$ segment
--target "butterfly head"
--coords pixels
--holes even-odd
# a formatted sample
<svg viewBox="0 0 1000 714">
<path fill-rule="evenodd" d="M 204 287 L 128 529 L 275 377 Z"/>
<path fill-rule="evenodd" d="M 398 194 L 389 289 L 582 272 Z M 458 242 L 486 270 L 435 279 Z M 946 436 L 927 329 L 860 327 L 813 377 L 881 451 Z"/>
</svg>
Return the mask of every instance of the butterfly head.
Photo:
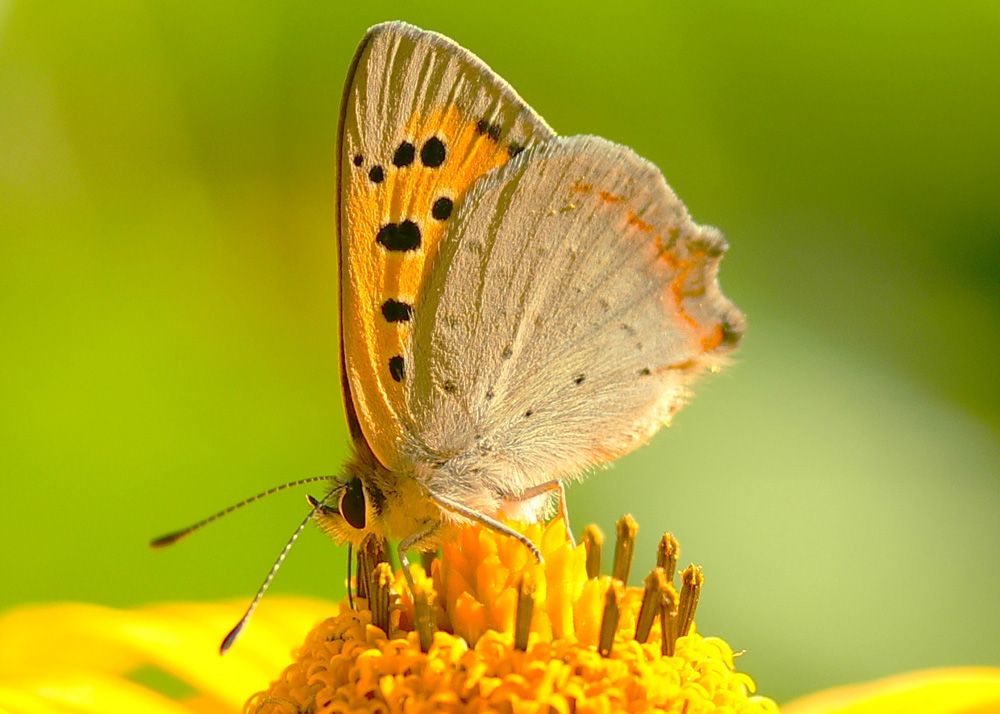
<svg viewBox="0 0 1000 714">
<path fill-rule="evenodd" d="M 428 496 L 426 486 L 411 474 L 392 472 L 382 466 L 368 450 L 359 445 L 352 459 L 344 467 L 344 474 L 335 481 L 324 499 L 309 499 L 315 509 L 314 519 L 337 543 L 351 543 L 357 547 L 370 535 L 391 540 L 404 540 L 415 534 L 430 534 L 438 531 L 443 519 L 442 512 Z"/>
<path fill-rule="evenodd" d="M 358 475 L 350 475 L 344 480 L 337 482 L 323 502 L 310 498 L 316 510 L 315 518 L 318 524 L 338 542 L 350 542 L 357 545 L 370 533 L 384 535 L 380 519 L 381 504 L 384 500 L 379 492 Z"/>
</svg>

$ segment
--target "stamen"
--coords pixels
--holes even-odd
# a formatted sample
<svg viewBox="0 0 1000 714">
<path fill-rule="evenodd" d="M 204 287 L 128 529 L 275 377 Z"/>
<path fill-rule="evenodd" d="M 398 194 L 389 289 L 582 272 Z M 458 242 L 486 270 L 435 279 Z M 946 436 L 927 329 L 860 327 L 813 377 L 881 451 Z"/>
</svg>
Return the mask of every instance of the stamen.
<svg viewBox="0 0 1000 714">
<path fill-rule="evenodd" d="M 678 609 L 678 595 L 673 585 L 668 583 L 668 588 L 661 593 L 660 606 L 661 641 L 661 654 L 669 656 L 673 656 L 675 652 L 676 634 L 676 625 Z"/>
<path fill-rule="evenodd" d="M 353 544 L 349 541 L 347 544 L 347 566 L 346 587 L 349 606 L 350 610 L 355 611 L 357 610 L 356 604 L 354 600 L 354 587 L 352 581 L 353 559 Z"/>
<path fill-rule="evenodd" d="M 605 537 L 602 531 L 596 525 L 590 524 L 585 530 L 583 536 L 583 540 L 587 555 L 586 560 L 586 571 L 589 579 L 593 579 L 599 576 L 601 571 L 602 551 Z"/>
<path fill-rule="evenodd" d="M 701 590 L 704 583 L 704 576 L 700 566 L 690 565 L 683 572 L 681 577 L 682 585 L 678 609 L 676 637 L 681 637 L 688 633 L 693 622 Z"/>
<path fill-rule="evenodd" d="M 369 602 L 372 624 L 382 630 L 389 637 L 392 605 L 392 596 L 391 585 L 393 581 L 393 574 L 391 566 L 386 562 L 380 562 L 375 567 L 372 580 L 369 584 L 369 591 L 371 595 Z"/>
<path fill-rule="evenodd" d="M 667 581 L 672 583 L 676 570 L 677 563 L 680 553 L 680 547 L 679 542 L 672 533 L 667 532 L 662 537 L 659 543 L 657 554 L 657 566 L 664 569 L 666 573 Z"/>
<path fill-rule="evenodd" d="M 549 564 L 537 566 L 507 533 L 478 522 L 456 527 L 443 541 L 436 563 L 425 552 L 422 563 L 434 572 L 428 577 L 416 565 L 420 544 L 430 542 L 424 532 L 408 539 L 414 563 L 412 582 L 407 586 L 401 569 L 390 575 L 388 564 L 372 562 L 381 557 L 382 544 L 373 539 L 361 547 L 367 599 L 358 599 L 359 613 L 345 611 L 319 624 L 299 651 L 298 660 L 269 691 L 258 693 L 246 708 L 252 712 L 287 703 L 289 711 L 400 709 L 413 702 L 434 702 L 437 709 L 479 710 L 497 706 L 508 709 L 522 702 L 547 710 L 698 711 L 720 707 L 757 714 L 777 711 L 772 701 L 751 696 L 753 683 L 733 667 L 735 655 L 725 642 L 703 636 L 693 614 L 704 582 L 699 568 L 676 569 L 681 581 L 671 582 L 666 568 L 638 562 L 635 587 L 600 572 L 604 536 L 597 528 L 587 528 L 582 550 L 566 538 L 557 518 L 548 524 L 508 524 L 543 550 Z M 604 564 L 620 578 L 627 577 L 636 534 L 635 522 L 625 517 L 618 525 L 617 562 Z M 669 567 L 676 558 L 676 541 L 667 533 L 656 558 Z"/>
<path fill-rule="evenodd" d="M 634 552 L 635 538 L 639 527 L 637 522 L 630 514 L 626 514 L 616 523 L 616 541 L 612 577 L 627 585 Z"/>
<path fill-rule="evenodd" d="M 624 585 L 616 580 L 612 580 L 607 591 L 599 634 L 598 651 L 602 657 L 610 656 L 615 635 L 620 617 L 621 604 L 625 589 Z"/>
<path fill-rule="evenodd" d="M 518 594 L 514 628 L 514 646 L 517 650 L 526 651 L 527 649 L 531 623 L 535 603 L 534 596 L 536 585 L 529 573 L 525 573 L 522 577 L 518 586 Z"/>
<path fill-rule="evenodd" d="M 645 586 L 642 601 L 637 619 L 635 638 L 640 643 L 646 642 L 655 619 L 660 609 L 660 602 L 662 598 L 662 594 L 669 586 L 665 571 L 660 566 L 652 570 L 645 580 Z"/>
<path fill-rule="evenodd" d="M 420 551 L 421 564 L 426 575 L 431 576 L 433 563 L 438 558 L 438 551 L 434 550 L 434 551 Z"/>
<path fill-rule="evenodd" d="M 357 559 L 356 592 L 359 599 L 369 599 L 370 588 L 375 572 L 376 566 L 380 563 L 388 562 L 386 542 L 374 534 L 368 534 L 358 548 Z"/>
<path fill-rule="evenodd" d="M 414 600 L 414 628 L 418 634 L 421 651 L 427 653 L 432 645 L 436 626 L 433 605 L 436 595 L 432 587 L 425 580 L 415 585 Z"/>
</svg>

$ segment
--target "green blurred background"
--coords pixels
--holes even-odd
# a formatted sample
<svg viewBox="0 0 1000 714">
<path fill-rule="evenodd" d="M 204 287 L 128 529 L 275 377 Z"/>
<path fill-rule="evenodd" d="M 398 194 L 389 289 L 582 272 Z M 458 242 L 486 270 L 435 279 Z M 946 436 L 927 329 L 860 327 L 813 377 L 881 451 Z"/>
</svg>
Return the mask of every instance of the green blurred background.
<svg viewBox="0 0 1000 714">
<path fill-rule="evenodd" d="M 617 516 L 631 511 L 643 526 L 636 573 L 651 563 L 657 536 L 669 527 L 707 574 L 700 629 L 729 639 L 763 692 L 782 699 L 814 689 L 920 667 L 1000 662 L 1000 568 L 1000 382 L 996 372 L 1000 307 L 1000 14 L 997 3 L 690 3 L 407 3 L 405 10 L 387 4 L 100 2 L 0 2 L 0 314 L 2 318 L 1 605 L 75 599 L 120 605 L 177 599 L 249 598 L 306 507 L 301 493 L 276 496 L 165 552 L 149 551 L 147 540 L 285 479 L 336 472 L 348 451 L 339 390 L 333 160 L 341 85 L 356 44 L 370 23 L 398 17 L 452 36 L 500 71 L 560 134 L 595 133 L 629 145 L 658 164 L 699 221 L 721 226 L 733 245 L 722 272 L 725 289 L 749 314 L 750 330 L 735 367 L 704 384 L 693 404 L 652 444 L 570 490 L 576 527 L 595 521 L 609 533 Z M 291 556 L 272 590 L 336 597 L 342 593 L 345 552 L 311 529 Z"/>
</svg>

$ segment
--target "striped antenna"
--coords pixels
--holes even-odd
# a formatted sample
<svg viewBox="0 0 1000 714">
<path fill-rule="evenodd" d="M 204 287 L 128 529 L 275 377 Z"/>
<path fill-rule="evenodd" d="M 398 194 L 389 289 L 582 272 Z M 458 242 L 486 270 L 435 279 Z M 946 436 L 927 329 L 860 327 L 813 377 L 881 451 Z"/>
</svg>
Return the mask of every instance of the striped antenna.
<svg viewBox="0 0 1000 714">
<path fill-rule="evenodd" d="M 288 553 L 305 528 L 315 515 L 319 511 L 325 506 L 327 500 L 331 498 L 336 491 L 331 491 L 322 499 L 316 501 L 306 518 L 302 521 L 293 533 L 277 557 L 270 570 L 244 614 L 239 621 L 225 637 L 220 645 L 219 651 L 220 655 L 224 654 L 233 644 L 249 620 L 266 592 Z"/>
<path fill-rule="evenodd" d="M 274 487 L 243 500 L 200 521 L 183 529 L 153 539 L 150 543 L 151 547 L 157 548 L 171 545 L 181 539 L 220 518 L 263 498 L 293 487 L 323 481 L 330 481 L 333 477 L 328 476 L 315 476 L 290 482 Z"/>
</svg>

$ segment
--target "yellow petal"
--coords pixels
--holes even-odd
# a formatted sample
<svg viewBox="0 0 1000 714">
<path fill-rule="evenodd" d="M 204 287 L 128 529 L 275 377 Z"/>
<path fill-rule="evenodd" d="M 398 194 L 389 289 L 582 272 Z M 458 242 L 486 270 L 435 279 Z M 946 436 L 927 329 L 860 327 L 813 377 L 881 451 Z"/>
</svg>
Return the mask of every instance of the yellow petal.
<svg viewBox="0 0 1000 714">
<path fill-rule="evenodd" d="M 956 668 L 921 671 L 895 676 L 869 683 L 840 687 L 809 695 L 781 707 L 783 714 L 993 714 L 1000 712 L 1000 668 Z"/>
<path fill-rule="evenodd" d="M 55 678 L 43 678 L 23 680 L 12 686 L 0 686 L 0 711 L 18 712 L 24 714 L 44 714 L 64 712 L 103 714 L 107 712 L 143 712 L 149 714 L 190 714 L 190 710 L 186 705 L 171 700 L 142 686 L 114 676 L 95 674 L 71 674 Z"/>
<path fill-rule="evenodd" d="M 274 598 L 264 604 L 238 643 L 224 657 L 218 654 L 219 642 L 243 611 L 245 601 L 216 604 L 171 604 L 124 610 L 84 604 L 29 606 L 0 615 L 0 712 L 99 712 L 138 711 L 168 714 L 199 711 L 239 711 L 248 697 L 290 662 L 290 652 L 317 621 L 337 610 L 332 603 L 295 598 Z M 173 699 L 141 683 L 143 678 L 170 681 L 186 694 Z"/>
</svg>

